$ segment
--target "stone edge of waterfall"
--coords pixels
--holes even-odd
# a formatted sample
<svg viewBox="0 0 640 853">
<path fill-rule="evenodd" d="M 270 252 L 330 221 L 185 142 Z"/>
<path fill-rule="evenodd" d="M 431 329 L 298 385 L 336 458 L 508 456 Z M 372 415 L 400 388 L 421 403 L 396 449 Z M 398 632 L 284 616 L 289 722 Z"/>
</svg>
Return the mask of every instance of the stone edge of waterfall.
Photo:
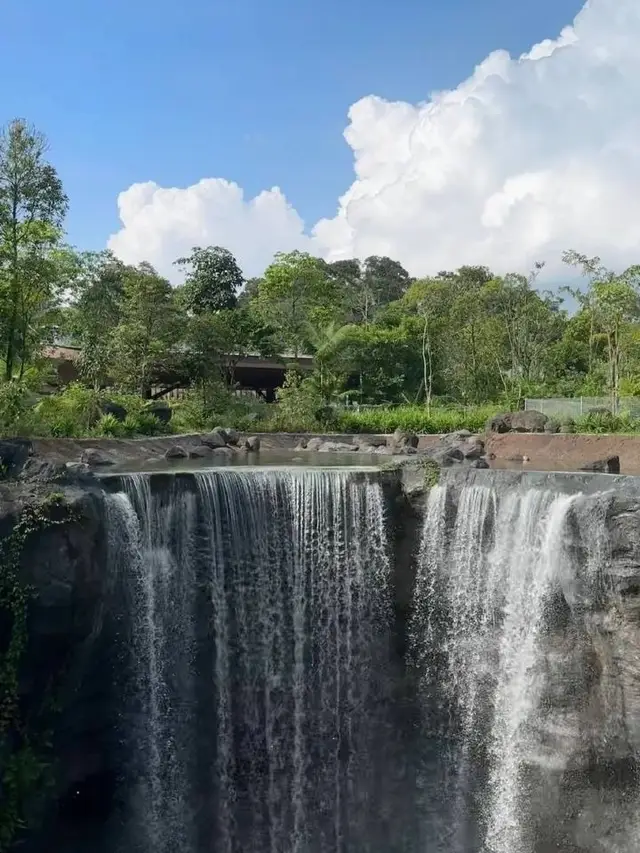
<svg viewBox="0 0 640 853">
<path fill-rule="evenodd" d="M 622 492 L 629 496 L 640 496 L 640 476 L 628 475 L 617 475 L 581 472 L 547 471 L 521 471 L 501 469 L 442 469 L 439 483 L 463 488 L 467 486 L 489 486 L 500 490 L 525 489 L 534 488 L 547 489 L 566 494 L 580 493 L 591 494 L 612 491 Z"/>
</svg>

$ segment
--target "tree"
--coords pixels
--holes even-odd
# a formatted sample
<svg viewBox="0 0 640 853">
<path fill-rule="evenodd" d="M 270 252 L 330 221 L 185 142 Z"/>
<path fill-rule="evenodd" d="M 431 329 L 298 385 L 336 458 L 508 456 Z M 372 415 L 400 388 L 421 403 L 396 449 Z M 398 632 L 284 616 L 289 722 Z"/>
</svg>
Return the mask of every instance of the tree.
<svg viewBox="0 0 640 853">
<path fill-rule="evenodd" d="M 108 382 L 111 362 L 113 357 L 114 333 L 121 319 L 124 294 L 124 283 L 127 267 L 109 251 L 82 253 L 78 258 L 78 272 L 75 284 L 76 297 L 72 327 L 81 348 L 80 371 L 83 378 L 97 390 Z"/>
<path fill-rule="evenodd" d="M 189 311 L 195 314 L 234 308 L 237 302 L 237 295 L 244 283 L 244 276 L 233 254 L 227 249 L 217 246 L 204 248 L 194 247 L 190 255 L 175 261 L 176 265 L 187 272 L 184 290 L 185 305 Z"/>
<path fill-rule="evenodd" d="M 411 283 L 410 276 L 400 263 L 387 257 L 370 256 L 362 263 L 355 259 L 334 262 L 328 265 L 328 271 L 331 278 L 338 283 L 344 295 L 344 301 L 350 320 L 357 323 L 361 322 L 365 324 L 372 322 L 377 312 L 389 304 L 402 298 Z"/>
<path fill-rule="evenodd" d="M 590 324 L 589 347 L 589 373 L 594 369 L 594 351 L 599 333 L 605 336 L 607 357 L 607 383 L 613 412 L 618 411 L 622 363 L 625 353 L 625 344 L 631 340 L 631 326 L 640 320 L 640 266 L 634 265 L 618 275 L 602 265 L 599 257 L 590 258 L 573 250 L 564 253 L 563 261 L 580 269 L 589 282 L 586 296 L 576 292 L 571 292 L 580 302 L 584 309 L 589 312 Z"/>
<path fill-rule="evenodd" d="M 248 306 L 240 305 L 235 309 L 231 309 L 195 315 L 190 319 L 188 327 L 187 345 L 189 369 L 190 374 L 205 384 L 212 381 L 223 381 L 226 385 L 233 386 L 235 382 L 235 371 L 239 362 L 251 352 L 256 352 L 264 356 L 273 356 L 277 354 L 277 347 L 272 330 L 268 329 Z"/>
<path fill-rule="evenodd" d="M 428 409 L 432 405 L 437 341 L 443 325 L 443 315 L 442 308 L 447 304 L 447 290 L 450 285 L 446 280 L 435 278 L 414 282 L 405 295 L 405 304 L 414 307 L 421 320 L 421 336 L 422 386 L 425 396 L 425 402 Z"/>
<path fill-rule="evenodd" d="M 307 345 L 309 325 L 326 325 L 341 314 L 342 298 L 336 283 L 327 275 L 326 264 L 319 259 L 298 251 L 287 253 L 278 253 L 259 284 L 255 301 L 258 310 L 267 324 L 281 331 L 282 339 L 297 358 Z"/>
<path fill-rule="evenodd" d="M 180 343 L 180 323 L 173 293 L 169 282 L 158 274 L 150 264 L 143 263 L 136 267 L 126 267 L 123 279 L 123 293 L 121 321 L 114 330 L 113 367 L 114 378 L 127 388 L 137 391 L 144 397 L 149 398 L 153 381 L 160 372 L 174 366 Z"/>
<path fill-rule="evenodd" d="M 6 379 L 13 378 L 16 361 L 21 361 L 23 371 L 26 355 L 27 337 L 32 317 L 50 301 L 55 284 L 56 264 L 51 254 L 60 241 L 62 224 L 67 211 L 68 201 L 56 171 L 45 159 L 47 148 L 46 138 L 22 119 L 16 119 L 0 135 L 0 310 L 2 322 L 2 344 L 4 352 Z"/>
</svg>

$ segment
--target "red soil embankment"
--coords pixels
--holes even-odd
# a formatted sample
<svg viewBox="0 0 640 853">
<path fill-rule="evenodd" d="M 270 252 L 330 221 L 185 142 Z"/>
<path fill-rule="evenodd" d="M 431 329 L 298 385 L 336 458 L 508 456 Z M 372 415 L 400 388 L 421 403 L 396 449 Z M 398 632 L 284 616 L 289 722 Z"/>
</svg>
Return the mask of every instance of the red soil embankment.
<svg viewBox="0 0 640 853">
<path fill-rule="evenodd" d="M 532 470 L 577 470 L 594 461 L 615 455 L 620 457 L 621 473 L 632 474 L 640 474 L 640 436 L 606 435 L 533 434 L 513 433 L 499 434 L 491 433 L 485 436 L 486 453 L 496 455 L 491 463 L 493 467 L 505 466 L 524 456 L 530 457 L 525 466 Z"/>
</svg>

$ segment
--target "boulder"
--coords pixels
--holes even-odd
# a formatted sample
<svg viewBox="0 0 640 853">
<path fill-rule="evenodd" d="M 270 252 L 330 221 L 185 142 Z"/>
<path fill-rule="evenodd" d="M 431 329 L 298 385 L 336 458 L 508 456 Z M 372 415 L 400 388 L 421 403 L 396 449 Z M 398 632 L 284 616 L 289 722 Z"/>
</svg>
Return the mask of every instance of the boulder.
<svg viewBox="0 0 640 853">
<path fill-rule="evenodd" d="M 342 442 L 335 442 L 327 441 L 322 443 L 318 449 L 318 452 L 353 452 L 358 450 L 357 445 L 349 444 Z"/>
<path fill-rule="evenodd" d="M 165 459 L 170 460 L 187 458 L 189 454 L 182 446 L 178 445 L 174 445 L 167 449 L 164 455 Z"/>
<path fill-rule="evenodd" d="M 203 444 L 198 446 L 190 448 L 188 452 L 188 457 L 194 459 L 201 458 L 205 458 L 212 455 L 214 451 L 213 448 Z"/>
<path fill-rule="evenodd" d="M 309 440 L 307 437 L 301 437 L 296 446 L 295 450 L 299 451 L 302 450 L 307 449 Z"/>
<path fill-rule="evenodd" d="M 67 462 L 65 466 L 69 475 L 73 478 L 78 477 L 83 478 L 88 476 L 92 476 L 89 466 L 85 463 L 81 462 Z"/>
<path fill-rule="evenodd" d="M 365 442 L 367 446 L 375 448 L 380 447 L 387 447 L 387 441 L 386 437 L 378 436 L 372 436 L 367 438 Z"/>
<path fill-rule="evenodd" d="M 226 437 L 220 432 L 215 430 L 210 433 L 200 436 L 200 441 L 202 445 L 205 445 L 212 449 L 221 448 L 226 446 Z"/>
<path fill-rule="evenodd" d="M 461 429 L 463 430 L 458 430 L 445 436 L 446 440 L 447 440 L 453 443 L 461 442 L 465 442 L 472 438 L 474 434 L 470 431 L 465 429 Z"/>
<path fill-rule="evenodd" d="M 325 441 L 324 439 L 318 437 L 314 437 L 309 439 L 302 439 L 300 443 L 299 448 L 305 449 L 309 451 L 316 451 L 320 450 Z"/>
<path fill-rule="evenodd" d="M 167 425 L 171 420 L 173 411 L 167 402 L 154 402 L 149 404 L 145 407 L 144 412 L 152 415 L 162 424 Z"/>
<path fill-rule="evenodd" d="M 0 479 L 7 477 L 16 476 L 22 468 L 32 453 L 32 443 L 25 439 L 8 439 L 6 440 L 0 440 Z"/>
<path fill-rule="evenodd" d="M 620 461 L 618 455 L 611 455 L 611 456 L 588 463 L 580 468 L 581 471 L 614 474 L 620 474 Z"/>
<path fill-rule="evenodd" d="M 543 431 L 548 434 L 555 434 L 561 432 L 561 425 L 559 421 L 553 418 L 549 418 L 544 426 Z"/>
<path fill-rule="evenodd" d="M 102 450 L 95 448 L 87 448 L 82 453 L 79 461 L 91 467 L 106 466 L 115 464 L 114 459 Z"/>
<path fill-rule="evenodd" d="M 439 465 L 443 467 L 449 467 L 464 461 L 464 456 L 461 450 L 456 447 L 445 447 L 432 451 L 429 455 L 430 458 Z"/>
<path fill-rule="evenodd" d="M 526 433 L 536 433 L 543 432 L 549 419 L 547 415 L 533 410 L 515 412 L 511 414 L 511 431 Z"/>
<path fill-rule="evenodd" d="M 404 446 L 397 449 L 397 453 L 404 456 L 413 455 L 418 455 L 418 449 L 413 446 Z"/>
<path fill-rule="evenodd" d="M 229 458 L 233 457 L 234 453 L 233 448 L 226 446 L 223 447 L 213 448 L 212 447 L 211 454 L 214 459 L 219 458 Z"/>
<path fill-rule="evenodd" d="M 127 409 L 116 403 L 110 401 L 106 401 L 101 404 L 101 410 L 103 415 L 110 415 L 115 418 L 119 422 L 123 422 L 127 416 Z"/>
<path fill-rule="evenodd" d="M 245 438 L 244 446 L 247 451 L 254 452 L 259 452 L 261 445 L 261 439 L 257 436 L 254 436 Z"/>
<path fill-rule="evenodd" d="M 394 447 L 398 448 L 405 447 L 418 447 L 419 439 L 418 435 L 410 431 L 409 431 L 399 429 L 394 432 L 391 440 Z"/>
<path fill-rule="evenodd" d="M 488 421 L 486 427 L 486 431 L 490 432 L 505 433 L 509 432 L 534 433 L 543 432 L 546 424 L 549 418 L 542 413 L 532 410 L 509 412 L 497 415 Z"/>
<path fill-rule="evenodd" d="M 474 459 L 471 463 L 470 467 L 477 469 L 488 469 L 490 468 L 489 464 L 485 458 L 477 458 L 479 459 Z"/>
<path fill-rule="evenodd" d="M 239 443 L 240 435 L 238 431 L 232 428 L 225 428 L 218 426 L 211 432 L 220 435 L 223 439 L 225 445 L 231 445 L 235 446 Z"/>
<path fill-rule="evenodd" d="M 484 455 L 484 442 L 480 439 L 474 439 L 472 438 L 460 445 L 458 447 L 465 459 L 470 460 L 478 459 Z"/>
<path fill-rule="evenodd" d="M 486 432 L 503 433 L 508 433 L 511 429 L 511 413 L 503 413 L 495 416 L 488 421 L 485 428 Z"/>
</svg>

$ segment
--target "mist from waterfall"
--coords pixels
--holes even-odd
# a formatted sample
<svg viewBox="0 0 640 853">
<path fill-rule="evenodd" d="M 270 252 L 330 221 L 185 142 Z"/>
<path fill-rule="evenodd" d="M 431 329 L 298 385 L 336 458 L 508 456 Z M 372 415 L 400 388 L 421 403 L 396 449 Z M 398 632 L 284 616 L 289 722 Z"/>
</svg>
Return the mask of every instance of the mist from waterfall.
<svg viewBox="0 0 640 853">
<path fill-rule="evenodd" d="M 454 495 L 443 485 L 430 491 L 419 558 L 411 633 L 412 656 L 420 674 L 425 728 L 437 737 L 437 757 L 426 764 L 424 772 L 441 780 L 438 792 L 426 805 L 434 853 L 533 853 L 540 832 L 528 817 L 527 798 L 533 795 L 526 782 L 532 767 L 551 768 L 566 757 L 555 743 L 545 752 L 538 733 L 545 710 L 546 671 L 545 622 L 562 601 L 562 586 L 571 573 L 568 526 L 569 515 L 581 496 L 566 496 L 539 489 L 501 493 L 485 486 L 468 486 Z"/>
<path fill-rule="evenodd" d="M 395 806 L 389 779 L 388 671 L 391 615 L 388 551 L 383 491 L 376 478 L 361 472 L 220 470 L 197 472 L 191 478 L 170 477 L 167 488 L 154 489 L 149 474 L 124 475 L 121 492 L 109 497 L 110 552 L 128 586 L 133 675 L 128 688 L 124 726 L 130 746 L 127 819 L 118 849 L 125 853 L 386 853 L 400 849 L 401 830 L 392 830 Z"/>
</svg>

